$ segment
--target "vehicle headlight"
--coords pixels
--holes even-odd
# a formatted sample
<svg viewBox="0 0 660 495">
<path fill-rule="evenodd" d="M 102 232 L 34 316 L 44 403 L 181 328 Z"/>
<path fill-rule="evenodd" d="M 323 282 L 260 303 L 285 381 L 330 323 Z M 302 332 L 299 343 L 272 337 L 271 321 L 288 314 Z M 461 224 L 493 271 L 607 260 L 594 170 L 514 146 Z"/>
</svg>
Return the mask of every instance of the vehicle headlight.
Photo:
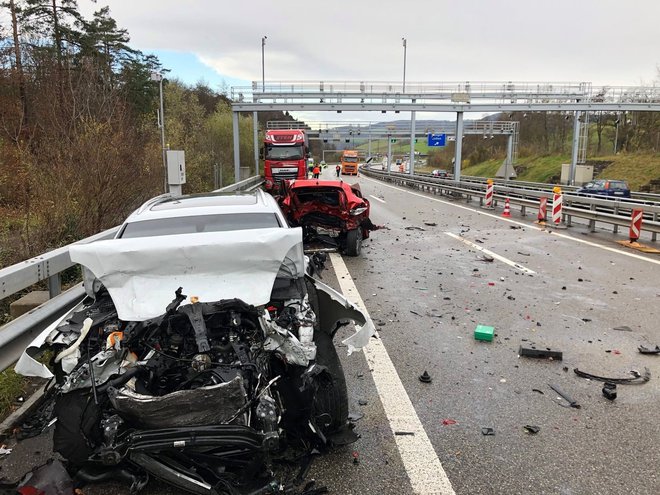
<svg viewBox="0 0 660 495">
<path fill-rule="evenodd" d="M 362 206 L 364 207 L 359 207 L 353 208 L 350 212 L 351 215 L 356 216 L 361 214 L 368 210 L 366 206 Z"/>
</svg>

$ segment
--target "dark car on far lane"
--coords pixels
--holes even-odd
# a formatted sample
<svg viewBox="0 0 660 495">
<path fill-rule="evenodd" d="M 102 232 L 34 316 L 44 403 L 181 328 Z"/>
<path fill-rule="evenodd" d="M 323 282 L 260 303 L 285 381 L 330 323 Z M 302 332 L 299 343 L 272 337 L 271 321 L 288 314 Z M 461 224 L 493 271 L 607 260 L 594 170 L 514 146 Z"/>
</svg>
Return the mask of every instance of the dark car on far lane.
<svg viewBox="0 0 660 495">
<path fill-rule="evenodd" d="M 614 197 L 621 197 L 630 198 L 631 196 L 630 188 L 626 182 L 622 180 L 615 180 L 597 179 L 584 184 L 581 188 L 576 191 L 577 194 L 582 195 L 594 195 Z"/>
</svg>

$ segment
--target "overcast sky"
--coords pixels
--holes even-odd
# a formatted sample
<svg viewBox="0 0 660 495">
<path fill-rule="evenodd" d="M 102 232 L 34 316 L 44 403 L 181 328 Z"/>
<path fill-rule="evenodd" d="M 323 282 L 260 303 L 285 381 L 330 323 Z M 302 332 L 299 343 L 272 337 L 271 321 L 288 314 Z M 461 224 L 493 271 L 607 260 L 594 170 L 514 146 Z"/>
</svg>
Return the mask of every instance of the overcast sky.
<svg viewBox="0 0 660 495">
<path fill-rule="evenodd" d="M 215 87 L 223 81 L 230 85 L 243 85 L 261 78 L 261 37 L 267 36 L 265 51 L 265 80 L 401 81 L 403 72 L 403 49 L 401 37 L 408 38 L 406 81 L 590 81 L 598 85 L 637 85 L 657 79 L 660 60 L 660 0 L 407 0 L 337 0 L 318 2 L 307 0 L 251 1 L 204 0 L 100 0 L 95 5 L 89 0 L 78 0 L 83 12 L 88 13 L 108 4 L 112 15 L 131 35 L 132 45 L 143 51 L 159 55 L 172 75 L 190 83 L 203 79 Z"/>
</svg>

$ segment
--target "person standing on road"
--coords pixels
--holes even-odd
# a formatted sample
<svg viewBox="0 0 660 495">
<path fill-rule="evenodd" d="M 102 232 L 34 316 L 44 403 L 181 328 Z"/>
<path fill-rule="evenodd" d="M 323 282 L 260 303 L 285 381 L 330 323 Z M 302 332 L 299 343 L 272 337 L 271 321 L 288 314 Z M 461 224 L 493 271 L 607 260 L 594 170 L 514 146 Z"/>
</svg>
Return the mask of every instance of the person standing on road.
<svg viewBox="0 0 660 495">
<path fill-rule="evenodd" d="M 340 175 L 341 170 L 341 166 L 339 165 L 337 165 L 335 171 L 336 169 L 336 176 L 339 177 Z"/>
<path fill-rule="evenodd" d="M 318 165 L 316 165 L 313 170 L 313 178 L 318 179 L 320 174 L 320 169 Z"/>
</svg>

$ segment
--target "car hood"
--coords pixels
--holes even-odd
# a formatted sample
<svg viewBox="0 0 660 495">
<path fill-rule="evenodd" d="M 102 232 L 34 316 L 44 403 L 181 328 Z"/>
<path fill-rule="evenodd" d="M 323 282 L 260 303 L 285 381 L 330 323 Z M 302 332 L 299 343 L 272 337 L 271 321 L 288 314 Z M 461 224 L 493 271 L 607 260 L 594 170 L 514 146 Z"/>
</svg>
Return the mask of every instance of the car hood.
<svg viewBox="0 0 660 495">
<path fill-rule="evenodd" d="M 269 301 L 275 279 L 282 268 L 288 278 L 304 277 L 305 267 L 301 228 L 273 228 L 225 232 L 203 233 L 124 239 L 115 239 L 71 246 L 70 251 L 71 260 L 88 267 L 107 289 L 115 305 L 119 318 L 125 321 L 142 321 L 159 316 L 172 299 L 176 290 L 182 286 L 187 295 L 197 297 L 203 302 L 237 298 L 256 306 L 265 304 Z"/>
</svg>

